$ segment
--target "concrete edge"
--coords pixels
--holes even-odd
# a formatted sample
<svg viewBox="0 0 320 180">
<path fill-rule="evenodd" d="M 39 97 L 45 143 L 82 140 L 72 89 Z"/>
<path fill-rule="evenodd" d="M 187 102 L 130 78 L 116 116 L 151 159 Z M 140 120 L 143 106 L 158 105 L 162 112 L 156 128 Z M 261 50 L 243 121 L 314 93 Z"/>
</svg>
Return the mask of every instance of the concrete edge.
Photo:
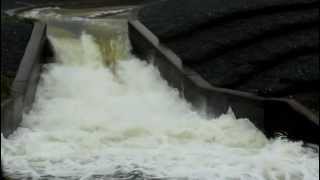
<svg viewBox="0 0 320 180">
<path fill-rule="evenodd" d="M 28 84 L 34 64 L 39 60 L 39 51 L 41 51 L 41 46 L 46 27 L 43 23 L 37 22 L 34 25 L 31 35 L 21 62 L 16 76 L 12 84 L 11 91 L 12 95 L 20 94 L 25 92 Z"/>
<path fill-rule="evenodd" d="M 133 47 L 133 51 L 142 59 L 144 59 L 157 66 L 162 76 L 169 84 L 171 86 L 179 90 L 180 94 L 196 108 L 210 117 L 216 117 L 227 112 L 230 106 L 234 111 L 238 118 L 244 118 L 248 117 L 259 129 L 264 130 L 263 124 L 264 116 L 263 104 L 264 98 L 247 93 L 233 90 L 215 87 L 212 86 L 197 73 L 190 69 L 183 67 L 181 59 L 172 51 L 159 42 L 158 38 L 151 32 L 138 20 L 129 20 L 129 36 Z M 249 113 L 250 111 L 254 111 L 254 113 Z M 253 106 L 254 103 L 257 106 Z"/>
<path fill-rule="evenodd" d="M 129 24 L 136 28 L 142 34 L 163 54 L 167 57 L 170 62 L 174 65 L 186 76 L 190 79 L 198 86 L 206 90 L 210 90 L 217 91 L 239 96 L 245 96 L 245 97 L 254 99 L 259 100 L 264 100 L 265 98 L 258 96 L 254 94 L 242 91 L 235 90 L 213 86 L 196 72 L 186 67 L 183 67 L 182 62 L 182 60 L 170 49 L 165 46 L 165 45 L 161 44 L 159 39 L 145 26 L 138 20 L 131 20 L 130 19 Z"/>
<path fill-rule="evenodd" d="M 234 105 L 241 109 L 239 113 L 243 115 L 242 111 L 246 112 L 244 114 L 257 113 L 252 117 L 257 117 L 259 122 L 253 122 L 259 129 L 266 133 L 267 136 L 272 137 L 274 132 L 270 132 L 276 128 L 269 126 L 276 126 L 279 120 L 283 126 L 283 128 L 293 133 L 297 138 L 307 139 L 305 141 L 319 144 L 317 138 L 312 136 L 319 127 L 319 117 L 312 113 L 312 111 L 296 101 L 291 99 L 283 98 L 265 98 L 254 94 L 241 91 L 217 87 L 211 85 L 196 72 L 183 66 L 180 58 L 171 50 L 164 45 L 160 43 L 159 39 L 146 27 L 137 19 L 133 19 L 128 22 L 130 28 L 135 29 L 128 33 L 132 33 L 135 37 L 137 33 L 143 37 L 142 41 L 149 41 L 138 47 L 145 50 L 150 51 L 148 56 L 143 58 L 153 58 L 151 56 L 157 54 L 153 50 L 145 49 L 149 47 L 143 47 L 146 43 L 150 43 L 158 52 L 167 58 L 162 58 L 161 61 L 170 61 L 170 64 L 174 66 L 174 69 L 178 70 L 183 77 L 191 81 L 195 85 L 187 87 L 188 88 L 199 89 L 197 94 L 205 92 L 208 94 L 216 94 L 213 96 L 228 96 L 224 98 L 213 98 L 212 100 L 217 102 L 224 101 L 223 103 L 229 103 L 229 106 Z M 175 77 L 171 80 L 173 74 L 169 72 L 170 75 L 164 75 L 170 77 L 165 79 L 183 84 L 186 82 L 177 81 Z M 263 106 L 263 110 L 259 109 L 249 111 L 248 108 L 255 108 L 255 106 Z M 309 133 L 307 127 L 300 131 L 299 126 L 310 127 L 312 128 Z M 252 105 L 242 108 L 240 107 L 248 103 Z M 281 107 L 286 110 L 284 112 L 279 112 Z M 186 93 L 185 91 L 178 88 L 180 92 Z M 274 117 L 279 113 L 279 118 Z M 220 108 L 216 105 L 212 105 L 216 108 Z M 292 128 L 292 123 L 296 124 Z M 141 41 L 141 39 L 137 39 L 136 41 Z M 209 98 L 207 96 L 201 98 Z M 211 101 L 210 97 L 207 101 Z M 207 106 L 211 106 L 210 102 Z M 201 97 L 198 94 L 197 97 Z"/>
<path fill-rule="evenodd" d="M 180 58 L 174 53 L 169 49 L 163 46 L 161 46 L 160 42 L 157 37 L 138 20 L 129 20 L 129 24 L 130 24 L 133 26 L 143 34 L 144 34 L 146 39 L 153 44 L 154 48 L 155 47 L 164 54 L 173 65 L 177 68 L 182 71 L 183 67 L 182 66 L 182 62 Z"/>
<path fill-rule="evenodd" d="M 46 29 L 46 25 L 38 22 L 36 22 L 31 33 L 29 41 L 27 45 L 21 62 L 19 66 L 17 74 L 12 84 L 10 91 L 11 98 L 5 104 L 1 104 L 1 131 L 5 137 L 9 136 L 10 134 L 18 128 L 22 120 L 23 113 L 29 110 L 34 100 L 38 82 L 40 77 L 40 65 L 42 61 L 43 51 L 44 46 L 45 42 Z"/>
<path fill-rule="evenodd" d="M 309 109 L 305 106 L 298 102 L 292 99 L 282 98 L 269 98 L 266 100 L 275 101 L 276 101 L 284 103 L 291 107 L 294 110 L 307 118 L 318 126 L 319 126 L 319 117 L 316 115 Z"/>
</svg>

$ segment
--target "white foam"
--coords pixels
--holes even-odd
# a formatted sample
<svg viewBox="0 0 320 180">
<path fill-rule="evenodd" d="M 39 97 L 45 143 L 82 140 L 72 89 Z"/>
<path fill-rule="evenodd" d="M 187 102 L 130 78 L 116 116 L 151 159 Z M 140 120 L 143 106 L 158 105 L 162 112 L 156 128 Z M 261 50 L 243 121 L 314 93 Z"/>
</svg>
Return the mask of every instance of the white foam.
<svg viewBox="0 0 320 180">
<path fill-rule="evenodd" d="M 52 17 L 57 18 L 61 18 L 62 16 L 54 12 L 55 10 L 59 10 L 61 8 L 57 7 L 45 7 L 41 8 L 35 8 L 21 13 L 20 16 L 24 17 L 25 18 L 36 19 Z"/>
<path fill-rule="evenodd" d="M 100 8 L 83 10 L 82 12 L 76 10 L 72 11 L 72 9 L 66 9 L 58 7 L 45 7 L 41 8 L 36 8 L 25 11 L 19 13 L 19 16 L 26 18 L 39 20 L 44 21 L 56 20 L 61 21 L 76 21 L 81 22 L 85 21 L 90 23 L 90 22 L 94 21 L 91 19 L 97 18 L 103 16 L 110 16 L 122 14 L 129 12 L 134 9 L 134 7 L 110 8 L 104 7 L 106 8 Z M 71 14 L 65 13 L 64 11 L 71 13 Z M 76 13 L 72 15 L 72 13 Z"/>
<path fill-rule="evenodd" d="M 88 18 L 93 18 L 101 16 L 106 16 L 118 14 L 127 12 L 133 9 L 134 8 L 127 8 L 125 9 L 118 9 L 110 10 L 98 11 L 94 12 L 89 15 L 88 14 Z"/>
<path fill-rule="evenodd" d="M 57 55 L 58 63 L 48 64 L 39 84 L 35 102 L 31 112 L 25 115 L 21 127 L 8 139 L 1 137 L 1 150 L 2 164 L 5 172 L 12 175 L 22 174 L 37 178 L 44 175 L 61 176 L 88 177 L 93 174 L 106 174 L 110 175 L 120 171 L 125 173 L 138 170 L 149 176 L 174 178 L 182 177 L 192 179 L 213 180 L 319 180 L 319 158 L 317 153 L 309 149 L 303 148 L 301 143 L 289 142 L 283 139 L 269 140 L 247 119 L 237 119 L 231 114 L 226 114 L 216 119 L 204 118 L 191 109 L 191 105 L 179 97 L 177 90 L 170 88 L 162 78 L 155 67 L 131 56 L 126 59 L 119 59 L 116 68 L 116 75 L 108 68 L 104 66 L 104 57 L 92 36 L 83 33 L 80 39 L 70 39 L 50 37 Z"/>
</svg>

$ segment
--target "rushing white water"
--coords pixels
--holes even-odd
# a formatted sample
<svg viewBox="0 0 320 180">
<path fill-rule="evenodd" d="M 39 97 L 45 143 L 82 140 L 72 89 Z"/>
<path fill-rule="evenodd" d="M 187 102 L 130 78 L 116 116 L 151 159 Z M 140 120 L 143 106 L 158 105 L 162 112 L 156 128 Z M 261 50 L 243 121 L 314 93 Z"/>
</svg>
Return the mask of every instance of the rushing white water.
<svg viewBox="0 0 320 180">
<path fill-rule="evenodd" d="M 21 16 L 25 18 L 36 19 L 43 19 L 41 20 L 48 19 L 63 19 L 67 18 L 69 19 L 83 21 L 87 21 L 93 18 L 104 16 L 113 16 L 113 17 L 117 15 L 125 14 L 136 8 L 135 6 L 120 6 L 118 7 L 106 7 L 87 9 L 82 10 L 72 9 L 66 9 L 58 7 L 50 7 L 36 8 L 29 11 L 25 11 L 19 14 Z"/>
<path fill-rule="evenodd" d="M 191 106 L 183 99 L 179 97 L 177 90 L 170 88 L 160 75 L 157 69 L 153 66 L 137 59 L 129 54 L 128 48 L 121 46 L 122 40 L 109 40 L 109 47 L 106 51 L 102 50 L 108 43 L 101 45 L 95 37 L 83 32 L 80 38 L 50 37 L 51 42 L 55 50 L 57 62 L 47 65 L 38 88 L 35 102 L 31 111 L 25 115 L 21 127 L 7 139 L 1 136 L 1 154 L 3 168 L 7 174 L 30 176 L 36 179 L 42 176 L 47 175 L 58 177 L 76 177 L 85 179 L 93 175 L 129 174 L 133 171 L 138 171 L 143 173 L 145 177 L 180 178 L 211 180 L 319 180 L 319 158 L 317 153 L 309 149 L 302 147 L 302 143 L 290 142 L 283 139 L 269 140 L 246 119 L 236 119 L 231 112 L 216 119 L 209 119 L 192 110 Z M 109 69 L 104 63 L 114 57 L 117 61 L 114 71 Z"/>
</svg>

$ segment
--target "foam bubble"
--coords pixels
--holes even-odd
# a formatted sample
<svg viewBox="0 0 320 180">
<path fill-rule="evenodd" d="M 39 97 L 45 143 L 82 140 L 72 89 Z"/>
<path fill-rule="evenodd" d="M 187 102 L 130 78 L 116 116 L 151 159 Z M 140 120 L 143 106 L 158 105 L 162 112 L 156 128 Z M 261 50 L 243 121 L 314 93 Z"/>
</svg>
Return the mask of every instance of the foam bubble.
<svg viewBox="0 0 320 180">
<path fill-rule="evenodd" d="M 21 127 L 7 139 L 1 136 L 1 154 L 4 171 L 8 174 L 17 176 L 22 175 L 37 178 L 48 175 L 59 177 L 80 177 L 85 178 L 94 175 L 108 175 L 125 174 L 129 176 L 131 172 L 142 172 L 144 177 L 181 178 L 211 180 L 319 180 L 319 159 L 318 154 L 310 149 L 304 148 L 301 143 L 290 142 L 283 139 L 269 140 L 247 119 L 236 119 L 230 112 L 216 119 L 205 118 L 192 109 L 191 105 L 179 96 L 177 90 L 170 88 L 155 67 L 129 55 L 124 59 L 118 59 L 115 72 L 106 67 L 104 61 L 104 56 L 95 38 L 89 34 L 83 33 L 79 39 L 50 37 L 56 53 L 57 62 L 46 66 L 46 70 L 42 73 L 35 100 L 32 110 L 24 116 Z"/>
</svg>

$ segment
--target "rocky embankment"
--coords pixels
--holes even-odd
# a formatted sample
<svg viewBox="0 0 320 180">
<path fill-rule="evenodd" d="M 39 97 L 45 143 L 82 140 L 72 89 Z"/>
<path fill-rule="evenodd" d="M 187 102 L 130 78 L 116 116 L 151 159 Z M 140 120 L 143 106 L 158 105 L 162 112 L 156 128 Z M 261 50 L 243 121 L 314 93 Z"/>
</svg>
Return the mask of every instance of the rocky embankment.
<svg viewBox="0 0 320 180">
<path fill-rule="evenodd" d="M 33 25 L 29 22 L 5 15 L 3 11 L 1 13 L 1 41 L 2 39 L 1 48 L 1 100 L 6 99 L 9 95 L 9 89 L 18 69 L 26 47 L 31 34 Z"/>
<path fill-rule="evenodd" d="M 139 14 L 139 19 L 165 44 L 181 57 L 183 63 L 196 71 L 214 86 L 229 88 L 249 92 L 268 97 L 292 97 L 317 113 L 319 108 L 319 89 L 317 85 L 319 81 L 319 25 L 319 13 L 316 0 L 294 0 L 290 1 L 284 0 L 248 0 L 242 1 L 234 0 L 224 1 L 220 0 L 216 1 L 206 0 L 200 2 L 196 0 L 168 0 L 155 3 L 142 9 Z"/>
<path fill-rule="evenodd" d="M 285 97 L 292 97 L 317 112 L 319 108 L 319 89 L 317 85 L 319 81 L 319 28 L 317 24 L 319 20 L 319 13 L 317 7 L 317 0 L 271 0 L 219 1 L 204 0 L 200 3 L 196 0 L 166 0 L 157 2 L 147 6 L 140 11 L 139 16 L 140 20 L 165 44 L 181 57 L 183 63 L 201 74 L 207 81 L 216 86 L 241 90 L 264 96 Z M 27 22 L 8 17 L 1 12 L 1 35 L 2 39 L 1 78 L 2 99 L 7 96 L 8 88 L 16 72 L 32 29 L 32 25 Z M 43 4 L 43 1 L 31 0 L 22 0 L 14 3 L 10 1 L 2 1 L 2 8 L 12 8 L 28 4 Z M 98 0 L 89 3 L 93 6 L 102 2 Z M 47 3 L 61 3 L 63 1 L 48 1 Z M 66 4 L 74 2 L 70 0 L 63 2 Z M 127 0 L 122 1 L 127 4 Z"/>
</svg>

